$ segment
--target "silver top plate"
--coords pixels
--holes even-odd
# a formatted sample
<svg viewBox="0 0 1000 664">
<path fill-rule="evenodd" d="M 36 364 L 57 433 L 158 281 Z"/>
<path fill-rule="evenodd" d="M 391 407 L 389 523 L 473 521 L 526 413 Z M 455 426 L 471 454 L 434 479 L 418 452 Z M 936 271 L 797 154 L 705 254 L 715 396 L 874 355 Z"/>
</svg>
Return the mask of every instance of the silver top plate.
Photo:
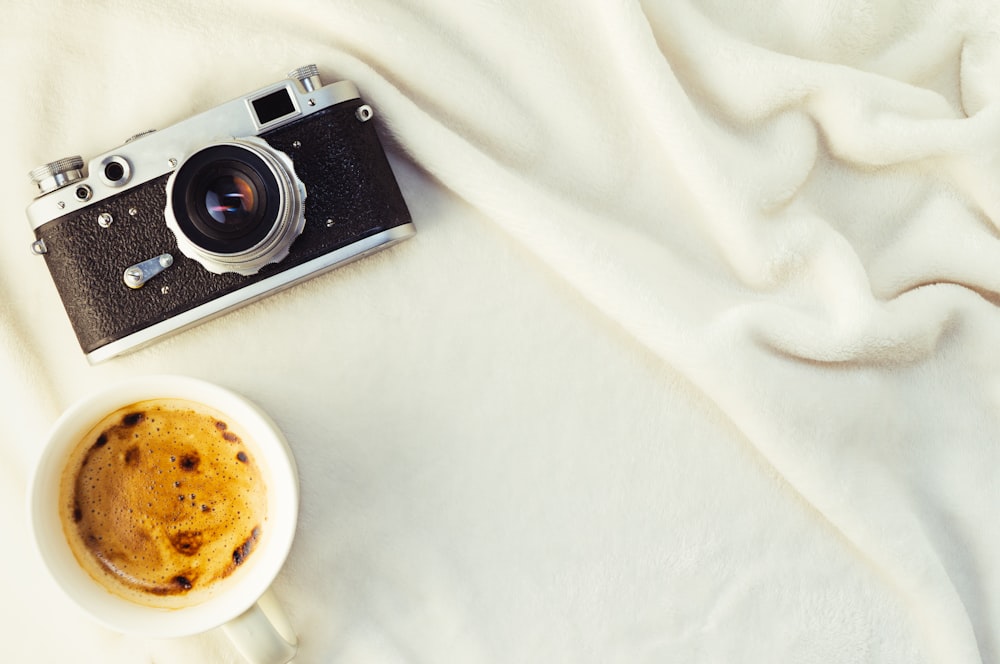
<svg viewBox="0 0 1000 664">
<path fill-rule="evenodd" d="M 298 80 L 289 78 L 235 99 L 158 131 L 142 135 L 129 142 L 89 160 L 85 178 L 76 180 L 73 184 L 40 196 L 27 207 L 27 216 L 33 230 L 60 217 L 91 206 L 132 187 L 157 178 L 172 171 L 189 155 L 208 143 L 235 138 L 253 136 L 297 120 L 345 101 L 360 98 L 356 87 L 351 81 L 340 81 L 310 90 Z M 291 111 L 267 122 L 259 122 L 252 103 L 280 90 L 286 90 L 292 105 Z M 124 158 L 130 172 L 126 183 L 109 184 L 102 176 L 105 164 Z M 86 200 L 78 199 L 74 191 L 85 183 L 92 191 Z"/>
</svg>

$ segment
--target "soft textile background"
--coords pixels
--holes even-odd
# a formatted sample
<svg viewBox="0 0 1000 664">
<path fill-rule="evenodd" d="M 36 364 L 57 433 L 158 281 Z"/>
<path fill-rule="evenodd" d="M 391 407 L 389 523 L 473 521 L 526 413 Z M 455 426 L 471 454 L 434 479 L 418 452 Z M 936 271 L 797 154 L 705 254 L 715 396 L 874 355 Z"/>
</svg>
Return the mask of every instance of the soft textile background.
<svg viewBox="0 0 1000 664">
<path fill-rule="evenodd" d="M 24 517 L 26 481 L 43 432 L 69 402 L 122 376 L 167 371 L 207 378 L 241 391 L 272 412 L 292 441 L 301 469 L 303 504 L 297 542 L 276 587 L 301 636 L 301 662 L 860 662 L 973 664 L 1000 661 L 1000 417 L 1000 14 L 992 2 L 933 0 L 806 1 L 648 0 L 463 2 L 404 0 L 250 2 L 6 1 L 0 24 L 3 214 L 0 244 L 0 523 L 3 661 L 236 662 L 238 657 L 220 632 L 174 641 L 147 641 L 98 628 L 62 598 L 32 554 Z M 314 61 L 325 79 L 352 78 L 372 105 L 420 234 L 404 244 L 130 356 L 89 368 L 78 349 L 43 261 L 28 252 L 29 168 L 69 154 L 94 155 L 149 127 L 162 127 L 272 81 Z"/>
</svg>

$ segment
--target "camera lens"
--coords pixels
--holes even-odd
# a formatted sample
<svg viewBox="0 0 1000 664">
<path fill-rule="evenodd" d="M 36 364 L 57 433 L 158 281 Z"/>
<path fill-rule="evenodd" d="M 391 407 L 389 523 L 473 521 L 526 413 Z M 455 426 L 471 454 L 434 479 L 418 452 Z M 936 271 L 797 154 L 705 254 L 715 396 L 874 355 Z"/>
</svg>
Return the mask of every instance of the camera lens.
<svg viewBox="0 0 1000 664">
<path fill-rule="evenodd" d="M 220 175 L 207 185 L 205 203 L 209 216 L 217 222 L 226 226 L 233 226 L 246 223 L 252 216 L 255 210 L 258 198 L 254 187 L 248 179 L 237 173 Z"/>
<path fill-rule="evenodd" d="M 304 189 L 295 176 L 291 160 L 259 139 L 241 139 L 232 142 L 212 145 L 195 152 L 179 166 L 168 183 L 167 224 L 177 237 L 180 250 L 215 273 L 234 271 L 243 274 L 255 274 L 263 265 L 283 259 L 292 242 L 303 228 L 302 204 L 305 194 Z"/>
<path fill-rule="evenodd" d="M 204 162 L 178 178 L 175 187 L 183 186 L 182 208 L 183 217 L 178 217 L 179 226 L 193 243 L 209 251 L 222 254 L 238 254 L 255 246 L 266 238 L 278 216 L 277 200 L 280 196 L 276 180 L 270 176 L 264 164 L 246 157 L 242 160 L 216 154 L 222 157 Z"/>
</svg>

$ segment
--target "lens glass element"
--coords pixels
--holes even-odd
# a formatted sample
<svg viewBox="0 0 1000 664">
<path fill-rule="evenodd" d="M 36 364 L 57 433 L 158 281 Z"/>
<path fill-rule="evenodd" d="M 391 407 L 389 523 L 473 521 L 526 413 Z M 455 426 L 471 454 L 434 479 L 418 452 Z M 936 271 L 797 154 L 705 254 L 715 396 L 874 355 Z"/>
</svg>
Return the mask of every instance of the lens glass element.
<svg viewBox="0 0 1000 664">
<path fill-rule="evenodd" d="M 212 253 L 235 256 L 251 250 L 265 240 L 280 221 L 281 186 L 274 172 L 257 152 L 246 147 L 230 144 L 218 144 L 206 148 L 193 155 L 178 169 L 171 194 L 173 211 L 180 232 L 195 246 Z"/>
<path fill-rule="evenodd" d="M 237 225 L 247 222 L 254 214 L 257 200 L 252 182 L 238 173 L 219 175 L 215 180 L 207 184 L 205 196 L 205 204 L 209 217 L 221 224 L 228 225 L 233 224 Z"/>
</svg>

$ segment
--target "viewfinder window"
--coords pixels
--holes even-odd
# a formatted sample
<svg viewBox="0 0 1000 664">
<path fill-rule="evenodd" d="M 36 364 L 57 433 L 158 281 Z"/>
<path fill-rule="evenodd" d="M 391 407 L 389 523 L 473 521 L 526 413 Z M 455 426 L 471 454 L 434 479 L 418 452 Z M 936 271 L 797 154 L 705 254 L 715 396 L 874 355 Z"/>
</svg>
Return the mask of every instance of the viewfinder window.
<svg viewBox="0 0 1000 664">
<path fill-rule="evenodd" d="M 251 102 L 255 113 L 257 116 L 259 125 L 263 126 L 271 122 L 294 113 L 297 110 L 286 87 L 277 91 L 256 99 Z"/>
</svg>

